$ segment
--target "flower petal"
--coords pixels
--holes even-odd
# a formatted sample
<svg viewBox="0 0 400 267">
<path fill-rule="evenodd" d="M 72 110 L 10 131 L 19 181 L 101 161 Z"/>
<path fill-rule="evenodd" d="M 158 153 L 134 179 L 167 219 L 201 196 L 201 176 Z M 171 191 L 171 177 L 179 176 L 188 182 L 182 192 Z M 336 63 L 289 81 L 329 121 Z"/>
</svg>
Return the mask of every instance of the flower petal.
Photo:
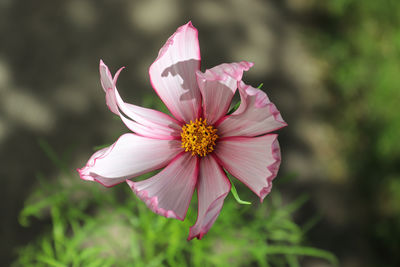
<svg viewBox="0 0 400 267">
<path fill-rule="evenodd" d="M 170 116 L 164 113 L 155 110 L 142 107 L 127 103 L 124 103 L 125 105 L 124 109 L 121 109 L 124 113 L 126 115 L 133 120 L 137 122 L 150 128 L 154 128 L 166 131 L 167 132 L 174 136 L 179 136 L 182 128 L 182 124 Z M 117 94 L 117 103 L 122 107 L 122 99 Z"/>
<path fill-rule="evenodd" d="M 99 68 L 100 72 L 101 82 L 103 89 L 106 93 L 106 102 L 110 110 L 114 113 L 120 116 L 123 121 L 129 129 L 140 135 L 153 138 L 168 139 L 172 139 L 179 136 L 181 127 L 180 123 L 171 117 L 161 112 L 155 110 L 149 109 L 126 103 L 121 98 L 116 87 L 116 83 L 120 73 L 123 68 L 119 69 L 113 79 L 108 68 L 101 59 Z M 120 113 L 120 109 L 124 114 Z M 127 116 L 127 118 L 123 116 Z"/>
<path fill-rule="evenodd" d="M 218 158 L 220 164 L 230 173 L 250 188 L 253 192 L 259 196 L 261 202 L 270 191 L 272 186 L 272 180 L 276 177 L 279 167 L 281 161 L 279 143 L 278 143 L 276 134 L 270 134 L 259 137 L 232 137 L 220 139 L 216 147 L 215 154 Z"/>
<path fill-rule="evenodd" d="M 148 138 L 129 133 L 121 136 L 114 144 L 109 147 L 96 152 L 89 160 L 85 167 L 78 170 L 82 179 L 92 181 L 96 181 L 108 187 L 113 186 L 130 178 L 164 167 L 178 154 L 182 151 L 181 142 L 177 140 L 161 140 Z"/>
<path fill-rule="evenodd" d="M 77 171 L 79 172 L 80 176 L 81 179 L 89 181 L 95 181 L 95 177 L 91 176 L 89 171 L 91 167 L 93 167 L 97 159 L 103 158 L 112 148 L 113 146 L 114 145 L 107 147 L 99 150 L 94 153 L 90 158 L 87 163 L 86 166 L 80 169 L 78 167 Z"/>
<path fill-rule="evenodd" d="M 181 26 L 167 41 L 161 49 L 157 58 L 154 63 L 150 66 L 149 73 L 151 82 L 154 89 L 171 112 L 180 122 L 188 122 L 199 117 L 201 110 L 201 96 L 197 85 L 195 72 L 200 69 L 200 52 L 198 40 L 198 33 L 196 28 L 190 22 L 185 25 Z"/>
<path fill-rule="evenodd" d="M 158 139 L 167 140 L 176 139 L 178 138 L 176 133 L 174 132 L 171 133 L 167 131 L 163 131 L 162 129 L 156 128 L 152 128 L 144 126 L 125 117 L 121 114 L 120 117 L 121 119 L 128 128 L 135 133 L 141 136 Z"/>
<path fill-rule="evenodd" d="M 198 172 L 198 161 L 197 157 L 193 157 L 190 153 L 182 153 L 173 160 L 169 165 L 156 175 L 148 179 L 138 182 L 134 182 L 127 180 L 128 184 L 141 200 L 145 202 L 148 207 L 157 214 L 170 218 L 175 218 L 180 220 L 184 220 L 188 207 L 190 203 L 197 180 Z"/>
<path fill-rule="evenodd" d="M 236 112 L 223 118 L 218 124 L 218 133 L 220 137 L 235 136 L 258 136 L 281 128 L 287 126 L 276 107 L 273 103 L 271 103 L 266 94 L 261 90 L 247 85 L 240 81 L 238 85 L 241 98 L 241 104 Z"/>
<path fill-rule="evenodd" d="M 237 88 L 237 82 L 241 80 L 243 75 L 243 72 L 249 70 L 254 64 L 250 62 L 243 61 L 238 63 L 222 64 L 207 70 L 204 74 L 200 71 L 196 72 L 197 80 L 203 99 L 203 109 L 204 115 L 209 124 L 213 124 L 219 119 L 227 113 L 231 103 L 232 98 Z"/>
<path fill-rule="evenodd" d="M 113 80 L 113 78 L 110 72 L 108 67 L 106 66 L 102 60 L 100 60 L 99 68 L 101 85 L 103 89 L 106 94 L 106 101 L 107 105 L 110 110 L 111 111 L 117 115 L 120 115 L 115 98 L 114 90 L 115 84 Z M 119 73 L 121 69 L 117 72 Z"/>
<path fill-rule="evenodd" d="M 218 164 L 214 158 L 211 155 L 200 159 L 200 167 L 199 178 L 197 187 L 198 201 L 198 217 L 196 223 L 190 229 L 188 240 L 190 240 L 196 237 L 200 239 L 205 235 L 212 226 L 217 218 L 223 205 L 224 200 L 230 191 L 231 185 L 223 170 Z"/>
</svg>

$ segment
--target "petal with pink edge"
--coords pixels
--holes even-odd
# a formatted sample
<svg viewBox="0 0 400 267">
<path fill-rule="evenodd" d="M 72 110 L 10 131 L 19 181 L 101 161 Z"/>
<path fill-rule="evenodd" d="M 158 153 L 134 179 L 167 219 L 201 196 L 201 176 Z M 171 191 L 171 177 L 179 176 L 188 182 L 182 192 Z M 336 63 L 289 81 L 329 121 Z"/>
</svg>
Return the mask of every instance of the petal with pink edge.
<svg viewBox="0 0 400 267">
<path fill-rule="evenodd" d="M 113 79 L 108 68 L 101 59 L 99 68 L 100 72 L 101 82 L 103 89 L 106 93 L 106 102 L 110 110 L 121 117 L 126 126 L 131 130 L 140 135 L 153 138 L 166 139 L 172 139 L 179 136 L 181 127 L 178 121 L 163 113 L 155 110 L 144 108 L 124 102 L 120 96 L 116 87 L 116 83 L 120 73 L 123 68 L 119 69 Z M 120 109 L 124 114 L 120 113 Z"/>
<path fill-rule="evenodd" d="M 199 117 L 201 110 L 201 97 L 196 80 L 196 71 L 200 69 L 200 52 L 197 29 L 190 22 L 178 28 L 176 32 L 170 37 L 161 49 L 157 58 L 154 63 L 150 66 L 149 73 L 151 82 L 154 89 L 170 111 L 180 122 L 188 122 Z"/>
<path fill-rule="evenodd" d="M 259 137 L 232 137 L 220 139 L 216 147 L 215 154 L 218 158 L 219 163 L 230 173 L 242 182 L 260 197 L 261 202 L 270 191 L 272 186 L 272 181 L 276 176 L 279 169 L 281 158 L 279 145 L 276 134 L 270 134 Z"/>
<path fill-rule="evenodd" d="M 213 124 L 219 119 L 227 113 L 231 103 L 232 98 L 236 91 L 237 87 L 237 82 L 242 80 L 243 72 L 249 70 L 254 64 L 250 62 L 243 61 L 238 63 L 222 64 L 207 70 L 204 74 L 200 71 L 196 72 L 197 80 L 203 99 L 203 111 L 208 123 Z"/>
<path fill-rule="evenodd" d="M 198 161 L 197 157 L 193 157 L 190 153 L 182 153 L 173 160 L 169 165 L 156 175 L 148 179 L 138 182 L 134 182 L 127 180 L 127 183 L 140 199 L 145 202 L 148 207 L 154 212 L 168 218 L 175 218 L 180 220 L 184 220 L 190 203 L 197 180 L 198 174 Z"/>
<path fill-rule="evenodd" d="M 100 76 L 100 81 L 103 89 L 106 94 L 106 103 L 108 107 L 111 111 L 117 115 L 120 115 L 117 104 L 115 98 L 114 90 L 115 84 L 113 80 L 113 78 L 110 72 L 108 67 L 106 66 L 102 60 L 100 60 L 99 68 Z M 121 70 L 121 68 L 118 72 L 118 74 Z"/>
<path fill-rule="evenodd" d="M 159 169 L 167 165 L 178 154 L 182 151 L 181 142 L 177 140 L 161 140 L 148 138 L 129 133 L 121 136 L 114 144 L 109 147 L 96 152 L 89 160 L 86 166 L 78 170 L 82 179 L 92 181 L 96 181 L 107 187 L 111 187 L 128 179 L 155 170 Z"/>
<path fill-rule="evenodd" d="M 81 179 L 89 181 L 95 181 L 95 178 L 89 174 L 89 171 L 91 167 L 93 167 L 97 159 L 103 158 L 110 150 L 114 146 L 111 146 L 104 148 L 97 151 L 90 157 L 85 167 L 76 170 L 79 172 L 80 176 Z"/>
<path fill-rule="evenodd" d="M 200 165 L 199 178 L 197 187 L 198 201 L 198 217 L 196 223 L 190 229 L 188 240 L 190 240 L 196 237 L 200 239 L 205 235 L 212 226 L 217 218 L 222 208 L 225 197 L 227 196 L 231 188 L 231 185 L 223 170 L 218 164 L 214 158 L 211 155 L 200 159 Z"/>
<path fill-rule="evenodd" d="M 238 83 L 241 100 L 241 104 L 238 110 L 231 115 L 229 115 L 222 119 L 218 126 L 218 135 L 222 137 L 233 136 L 258 136 L 281 128 L 287 126 L 276 107 L 273 103 L 271 103 L 266 94 L 261 90 L 247 85 L 242 82 Z"/>
</svg>

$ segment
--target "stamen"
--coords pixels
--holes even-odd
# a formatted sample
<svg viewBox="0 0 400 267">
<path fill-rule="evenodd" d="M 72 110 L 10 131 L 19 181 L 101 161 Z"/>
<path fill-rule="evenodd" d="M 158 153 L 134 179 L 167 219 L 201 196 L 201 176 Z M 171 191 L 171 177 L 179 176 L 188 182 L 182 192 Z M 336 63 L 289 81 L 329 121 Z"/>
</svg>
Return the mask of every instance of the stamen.
<svg viewBox="0 0 400 267">
<path fill-rule="evenodd" d="M 181 136 L 182 146 L 185 150 L 187 152 L 191 151 L 193 156 L 198 155 L 203 157 L 210 153 L 214 150 L 215 142 L 219 136 L 216 134 L 217 130 L 211 125 L 207 125 L 206 119 L 199 118 L 194 122 L 191 121 L 187 124 L 182 127 L 182 131 Z"/>
</svg>

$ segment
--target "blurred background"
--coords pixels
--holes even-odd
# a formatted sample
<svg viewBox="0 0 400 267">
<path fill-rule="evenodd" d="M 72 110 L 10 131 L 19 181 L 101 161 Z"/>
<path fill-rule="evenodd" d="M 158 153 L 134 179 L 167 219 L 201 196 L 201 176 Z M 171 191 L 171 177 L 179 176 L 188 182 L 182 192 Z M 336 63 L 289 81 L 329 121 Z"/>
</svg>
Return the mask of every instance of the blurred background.
<svg viewBox="0 0 400 267">
<path fill-rule="evenodd" d="M 74 0 L 66 1 L 0 0 L 0 141 L 1 213 L 0 266 L 31 266 L 185 266 L 335 266 L 338 261 L 340 266 L 400 266 L 400 79 L 400 2 L 393 0 L 342 0 L 328 1 L 306 0 L 256 0 L 194 1 L 172 0 L 124 1 Z M 99 80 L 98 64 L 101 57 L 114 73 L 120 66 L 126 66 L 118 81 L 119 90 L 125 101 L 147 107 L 166 110 L 150 86 L 148 68 L 169 36 L 189 19 L 198 28 L 203 71 L 220 63 L 247 60 L 256 64 L 243 79 L 254 86 L 264 83 L 262 88 L 276 105 L 289 126 L 279 131 L 282 154 L 282 165 L 272 191 L 261 206 L 248 188 L 236 183 L 241 198 L 256 203 L 250 206 L 239 205 L 229 196 L 218 220 L 202 241 L 186 242 L 189 226 L 195 222 L 196 208 L 184 223 L 153 215 L 123 184 L 110 189 L 80 180 L 74 169 L 84 166 L 96 146 L 112 143 L 120 135 L 128 130 L 107 108 Z"/>
</svg>

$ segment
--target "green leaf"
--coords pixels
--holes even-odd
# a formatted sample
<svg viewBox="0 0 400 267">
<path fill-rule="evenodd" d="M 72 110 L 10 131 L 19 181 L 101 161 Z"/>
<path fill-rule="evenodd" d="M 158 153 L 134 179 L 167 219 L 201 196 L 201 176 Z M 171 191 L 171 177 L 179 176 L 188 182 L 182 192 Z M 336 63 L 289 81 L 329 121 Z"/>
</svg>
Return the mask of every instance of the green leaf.
<svg viewBox="0 0 400 267">
<path fill-rule="evenodd" d="M 241 103 L 241 101 L 239 101 L 239 102 L 234 105 L 236 106 L 234 106 L 228 111 L 227 115 L 230 115 L 238 109 Z"/>
<path fill-rule="evenodd" d="M 239 204 L 249 205 L 252 203 L 250 202 L 241 200 L 238 195 L 237 191 L 234 184 L 228 174 L 227 176 L 231 184 L 231 192 L 235 199 Z"/>
<path fill-rule="evenodd" d="M 261 89 L 261 88 L 263 85 L 263 83 L 262 83 L 256 88 L 260 89 Z"/>
</svg>

